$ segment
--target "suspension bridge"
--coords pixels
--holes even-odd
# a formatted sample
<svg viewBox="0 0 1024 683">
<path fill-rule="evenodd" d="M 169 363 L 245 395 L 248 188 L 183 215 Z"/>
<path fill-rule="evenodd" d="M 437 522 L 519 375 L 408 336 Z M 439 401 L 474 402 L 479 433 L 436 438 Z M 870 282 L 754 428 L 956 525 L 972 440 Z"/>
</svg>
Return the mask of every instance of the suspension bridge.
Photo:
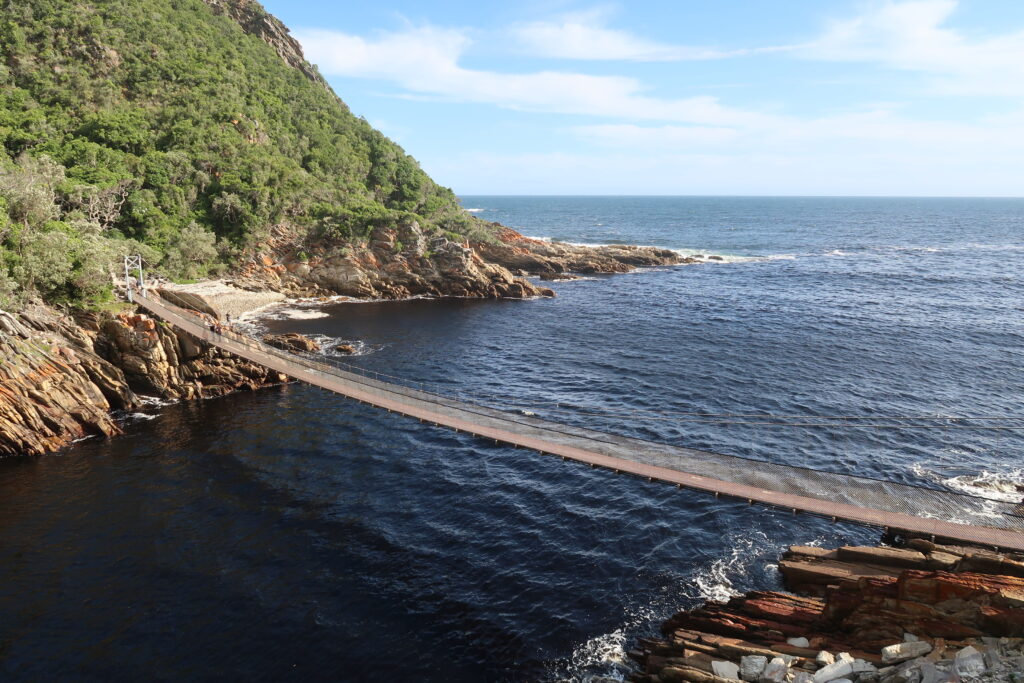
<svg viewBox="0 0 1024 683">
<path fill-rule="evenodd" d="M 128 283 L 129 298 L 150 313 L 189 335 L 297 380 L 403 416 L 508 445 L 677 486 L 788 511 L 883 528 L 890 532 L 930 536 L 939 540 L 977 544 L 1000 550 L 1024 551 L 1024 506 L 954 492 L 767 462 L 621 436 L 546 420 L 520 411 L 505 410 L 456 399 L 393 381 L 386 381 L 352 367 L 345 369 L 325 361 L 283 351 L 247 336 L 211 326 L 198 315 L 165 302 L 158 295 Z"/>
</svg>

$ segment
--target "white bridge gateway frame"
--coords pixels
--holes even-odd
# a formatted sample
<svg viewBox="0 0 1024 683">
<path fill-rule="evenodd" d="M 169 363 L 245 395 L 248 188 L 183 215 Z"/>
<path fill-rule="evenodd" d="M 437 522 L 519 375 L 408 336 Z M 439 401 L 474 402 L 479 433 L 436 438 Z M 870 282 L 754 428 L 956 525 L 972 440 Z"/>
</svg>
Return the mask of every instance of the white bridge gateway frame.
<svg viewBox="0 0 1024 683">
<path fill-rule="evenodd" d="M 126 255 L 124 258 L 124 264 L 125 284 L 128 301 L 134 303 L 133 294 L 133 278 L 131 274 L 134 270 L 138 272 L 138 280 L 137 284 L 139 289 L 144 291 L 145 285 L 143 266 L 143 260 L 141 255 Z"/>
</svg>

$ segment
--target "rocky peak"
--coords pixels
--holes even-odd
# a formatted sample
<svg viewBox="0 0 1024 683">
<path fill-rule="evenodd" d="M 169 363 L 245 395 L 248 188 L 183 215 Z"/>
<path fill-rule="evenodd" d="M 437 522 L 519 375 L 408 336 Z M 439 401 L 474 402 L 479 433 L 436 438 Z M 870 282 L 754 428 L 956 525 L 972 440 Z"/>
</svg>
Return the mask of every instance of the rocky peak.
<svg viewBox="0 0 1024 683">
<path fill-rule="evenodd" d="M 328 89 L 329 87 L 314 66 L 306 61 L 300 44 L 291 36 L 289 31 L 283 23 L 264 9 L 259 3 L 252 0 L 203 0 L 207 5 L 211 7 L 216 14 L 228 16 L 236 22 L 248 34 L 257 36 L 271 46 L 286 63 L 300 71 L 310 79 Z"/>
</svg>

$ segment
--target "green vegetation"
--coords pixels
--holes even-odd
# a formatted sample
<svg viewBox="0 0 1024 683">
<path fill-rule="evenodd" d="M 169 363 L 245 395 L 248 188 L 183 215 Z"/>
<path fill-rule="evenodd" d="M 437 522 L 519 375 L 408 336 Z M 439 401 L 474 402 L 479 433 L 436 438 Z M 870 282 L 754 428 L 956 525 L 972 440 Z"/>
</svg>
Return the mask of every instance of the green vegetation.
<svg viewBox="0 0 1024 683">
<path fill-rule="evenodd" d="M 19 300 L 36 292 L 50 301 L 94 306 L 110 298 L 110 276 L 125 253 L 139 253 L 169 276 L 188 280 L 218 272 L 268 235 L 271 226 L 286 222 L 308 229 L 312 235 L 342 243 L 364 241 L 372 227 L 414 218 L 426 229 L 484 240 L 489 237 L 482 225 L 461 211 L 451 191 L 438 186 L 400 148 L 353 114 L 326 87 L 289 65 L 260 36 L 248 34 L 230 17 L 217 15 L 201 0 L 5 0 L 0 11 L 0 307 L 16 306 Z M 263 11 L 256 3 L 228 0 L 256 15 Z"/>
</svg>

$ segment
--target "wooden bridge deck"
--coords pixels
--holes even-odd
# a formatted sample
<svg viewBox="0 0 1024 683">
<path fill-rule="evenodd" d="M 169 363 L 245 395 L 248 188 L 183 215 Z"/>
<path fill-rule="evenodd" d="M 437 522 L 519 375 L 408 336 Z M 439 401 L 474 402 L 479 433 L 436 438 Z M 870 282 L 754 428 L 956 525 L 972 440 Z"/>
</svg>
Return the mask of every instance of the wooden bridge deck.
<svg viewBox="0 0 1024 683">
<path fill-rule="evenodd" d="M 154 295 L 136 295 L 137 303 L 166 322 L 217 347 L 302 381 L 359 401 L 426 422 L 500 442 L 620 472 L 783 509 L 885 528 L 1005 549 L 1024 551 L 1024 519 L 1012 505 L 952 493 L 757 461 L 645 441 L 589 430 L 464 402 L 367 377 L 272 348 L 242 335 L 216 333 L 208 328 L 202 320 L 159 301 Z"/>
</svg>

